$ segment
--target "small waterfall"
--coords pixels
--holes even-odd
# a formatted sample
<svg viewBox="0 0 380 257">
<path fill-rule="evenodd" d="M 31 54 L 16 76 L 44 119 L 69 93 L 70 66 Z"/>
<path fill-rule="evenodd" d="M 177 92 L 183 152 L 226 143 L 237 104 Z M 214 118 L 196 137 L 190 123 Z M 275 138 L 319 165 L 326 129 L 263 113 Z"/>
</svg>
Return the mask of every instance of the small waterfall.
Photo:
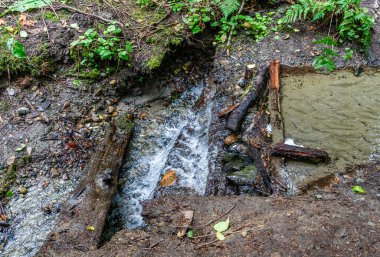
<svg viewBox="0 0 380 257">
<path fill-rule="evenodd" d="M 119 208 L 114 209 L 109 217 L 111 221 L 120 220 L 125 228 L 136 228 L 144 225 L 141 215 L 142 207 L 140 202 L 154 197 L 161 175 L 170 169 L 175 171 L 178 178 L 175 188 L 189 190 L 202 196 L 205 192 L 208 172 L 208 131 L 211 118 L 211 101 L 200 109 L 196 111 L 194 107 L 206 85 L 202 82 L 198 85 L 189 89 L 178 99 L 172 103 L 169 107 L 158 110 L 152 118 L 138 124 L 129 152 L 129 158 L 124 166 L 120 179 L 126 183 L 117 194 L 114 201 Z"/>
</svg>

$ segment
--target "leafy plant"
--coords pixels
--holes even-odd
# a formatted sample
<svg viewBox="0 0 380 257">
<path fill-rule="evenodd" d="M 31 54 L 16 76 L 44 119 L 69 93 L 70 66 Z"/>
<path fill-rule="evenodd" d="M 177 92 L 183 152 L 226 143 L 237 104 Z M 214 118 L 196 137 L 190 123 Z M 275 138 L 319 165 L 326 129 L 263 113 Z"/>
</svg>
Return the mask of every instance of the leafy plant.
<svg viewBox="0 0 380 257">
<path fill-rule="evenodd" d="M 2 17 L 7 14 L 11 12 L 24 12 L 33 9 L 38 9 L 46 6 L 52 3 L 54 1 L 52 0 L 23 0 L 16 2 L 12 5 L 4 12 L 0 14 L 0 17 Z"/>
<path fill-rule="evenodd" d="M 122 40 L 119 36 L 122 31 L 117 25 L 111 24 L 102 33 L 98 33 L 95 29 L 89 29 L 76 40 L 71 43 L 71 57 L 74 58 L 79 57 L 79 65 L 81 66 L 98 69 L 112 62 L 122 63 L 121 62 L 129 61 L 132 50 L 132 46 L 131 42 Z"/>
<path fill-rule="evenodd" d="M 240 5 L 240 4 L 239 0 L 215 0 L 215 2 L 218 6 L 224 15 L 225 19 L 233 13 L 237 11 Z"/>
<path fill-rule="evenodd" d="M 330 72 L 334 71 L 336 64 L 334 60 L 333 59 L 334 57 L 338 57 L 339 55 L 335 50 L 334 52 L 333 47 L 337 45 L 333 38 L 328 36 L 319 40 L 313 42 L 313 43 L 318 44 L 323 44 L 326 46 L 322 48 L 322 54 L 316 57 L 313 61 L 313 65 L 316 70 L 319 70 L 323 68 L 327 68 Z"/>
</svg>

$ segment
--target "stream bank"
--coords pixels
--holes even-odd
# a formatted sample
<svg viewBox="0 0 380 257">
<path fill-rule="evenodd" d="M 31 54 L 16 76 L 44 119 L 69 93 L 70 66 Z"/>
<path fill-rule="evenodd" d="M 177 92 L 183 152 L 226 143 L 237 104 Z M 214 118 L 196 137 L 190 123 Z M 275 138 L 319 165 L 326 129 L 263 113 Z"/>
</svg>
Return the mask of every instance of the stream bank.
<svg viewBox="0 0 380 257">
<path fill-rule="evenodd" d="M 127 253 L 141 255 L 181 255 L 191 253 L 202 255 L 222 255 L 228 253 L 239 255 L 261 255 L 269 252 L 274 256 L 282 256 L 289 247 L 294 254 L 325 255 L 332 252 L 354 251 L 353 255 L 376 256 L 379 250 L 378 241 L 378 168 L 376 164 L 351 167 L 347 170 L 335 170 L 311 185 L 310 197 L 303 196 L 290 199 L 256 197 L 262 194 L 251 187 L 257 175 L 252 160 L 240 152 L 239 135 L 249 128 L 258 108 L 266 108 L 266 103 L 250 108 L 240 131 L 226 140 L 231 134 L 225 127 L 226 119 L 218 116 L 221 110 L 239 101 L 249 81 L 244 81 L 248 66 L 255 69 L 275 58 L 281 60 L 283 73 L 296 75 L 310 70 L 314 52 L 319 50 L 312 43 L 316 35 L 302 27 L 300 32 L 275 40 L 269 37 L 260 42 L 242 36 L 233 39 L 229 57 L 223 47 L 216 48 L 216 54 L 197 51 L 208 58 L 205 67 L 198 65 L 195 51 L 178 48 L 186 58 L 176 63 L 181 54 L 169 55 L 163 67 L 149 80 L 150 74 L 143 72 L 152 50 L 143 48 L 148 55 L 139 55 L 140 72 L 122 71 L 114 76 L 94 82 L 85 81 L 78 87 L 75 83 L 76 78 L 62 74 L 51 80 L 34 80 L 23 89 L 20 81 L 5 82 L 1 98 L 9 107 L 1 115 L 1 156 L 4 164 L 22 143 L 33 149 L 33 162 L 18 166 L 16 183 L 12 187 L 15 195 L 8 204 L 13 222 L 6 234 L 8 241 L 3 254 L 10 256 L 34 255 L 53 228 L 61 206 L 76 186 L 96 148 L 106 133 L 106 126 L 113 117 L 130 113 L 141 121 L 126 160 L 118 197 L 125 201 L 127 197 L 148 201 L 136 210 L 120 207 L 117 201 L 113 203 L 113 209 L 123 210 L 122 215 L 142 212 L 143 216 L 129 223 L 121 218 L 114 219 L 113 211 L 106 227 L 112 234 L 121 229 L 111 241 L 98 250 L 90 253 L 75 252 L 76 256 L 107 256 Z M 191 209 L 195 211 L 194 225 L 205 224 L 215 219 L 237 204 L 229 214 L 232 221 L 231 229 L 247 228 L 247 233 L 233 235 L 222 242 L 215 242 L 214 235 L 204 236 L 212 231 L 210 226 L 197 232 L 202 240 L 178 239 L 172 222 L 178 210 Z M 353 69 L 359 75 L 368 76 L 364 67 L 372 63 L 360 52 L 349 61 L 338 63 L 338 67 Z M 176 186 L 163 189 L 157 185 L 164 172 L 175 167 L 180 177 Z M 369 193 L 364 196 L 355 195 L 349 189 L 355 184 L 361 184 Z M 143 167 L 134 176 L 130 168 L 142 161 L 146 164 L 157 164 L 154 169 Z M 124 230 L 127 226 L 140 225 L 143 217 L 147 227 L 137 230 Z M 145 82 L 139 85 L 138 79 L 130 74 L 145 77 Z M 28 108 L 30 112 L 20 115 L 19 107 Z M 147 170 L 154 170 L 154 175 L 149 174 L 138 178 Z M 163 55 L 173 49 L 167 46 L 161 50 Z M 15 154 L 21 159 L 27 148 Z M 192 157 L 189 166 L 186 158 L 177 157 Z M 335 238 L 333 247 L 329 244 L 331 238 Z M 86 19 L 79 15 L 82 26 Z M 146 152 L 146 160 L 138 157 Z M 198 169 L 202 179 L 194 175 Z M 237 196 L 247 193 L 254 196 Z M 189 196 L 203 194 L 207 197 Z M 145 136 L 141 141 L 136 135 Z M 185 178 L 188 170 L 193 173 Z M 147 183 L 142 189 L 139 183 Z M 374 47 L 380 43 L 375 39 Z M 175 68 L 167 68 L 173 63 Z M 202 158 L 193 158 L 192 154 Z"/>
</svg>

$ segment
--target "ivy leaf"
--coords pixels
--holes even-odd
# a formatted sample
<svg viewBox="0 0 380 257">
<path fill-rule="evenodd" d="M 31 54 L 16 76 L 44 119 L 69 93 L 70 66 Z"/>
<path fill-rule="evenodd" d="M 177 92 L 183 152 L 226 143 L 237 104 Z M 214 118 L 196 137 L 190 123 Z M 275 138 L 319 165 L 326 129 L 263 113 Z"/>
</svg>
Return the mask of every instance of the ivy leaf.
<svg viewBox="0 0 380 257">
<path fill-rule="evenodd" d="M 222 241 L 226 238 L 225 237 L 222 233 L 218 232 L 216 232 L 216 238 L 221 241 Z"/>
<path fill-rule="evenodd" d="M 221 233 L 222 232 L 226 231 L 228 229 L 229 225 L 229 218 L 226 219 L 228 220 L 222 221 L 218 223 L 213 226 L 214 230 Z"/>
<path fill-rule="evenodd" d="M 361 194 L 366 194 L 366 192 L 364 188 L 360 186 L 354 185 L 356 186 L 353 186 L 352 190 L 354 193 Z"/>
</svg>

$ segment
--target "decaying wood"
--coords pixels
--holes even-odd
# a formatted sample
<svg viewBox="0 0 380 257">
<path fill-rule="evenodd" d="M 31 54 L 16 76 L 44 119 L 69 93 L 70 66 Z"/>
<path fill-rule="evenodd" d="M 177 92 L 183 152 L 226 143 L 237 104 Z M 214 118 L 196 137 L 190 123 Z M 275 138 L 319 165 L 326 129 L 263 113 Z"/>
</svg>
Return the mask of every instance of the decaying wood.
<svg viewBox="0 0 380 257">
<path fill-rule="evenodd" d="M 247 111 L 251 104 L 259 99 L 263 91 L 267 84 L 267 82 L 269 67 L 266 65 L 262 65 L 259 69 L 256 76 L 253 87 L 244 97 L 242 101 L 238 107 L 234 110 L 233 110 L 228 119 L 226 127 L 232 131 L 236 131 L 239 127 Z"/>
<path fill-rule="evenodd" d="M 280 102 L 280 63 L 277 59 L 271 62 L 270 67 L 269 93 L 268 96 L 268 108 L 270 115 L 270 123 L 272 131 L 271 136 L 271 140 L 273 145 L 284 141 L 284 130 L 282 117 L 281 113 Z M 278 157 L 272 157 L 269 162 L 268 169 L 272 177 L 276 183 L 273 185 L 275 194 L 278 194 L 280 190 L 287 190 L 284 187 L 285 183 L 285 179 L 280 172 L 284 165 L 284 158 Z"/>
<path fill-rule="evenodd" d="M 279 71 L 280 61 L 278 60 L 274 60 L 270 65 L 270 88 L 274 90 L 279 91 L 280 84 L 279 81 Z"/>
<path fill-rule="evenodd" d="M 327 152 L 323 150 L 297 146 L 284 144 L 285 143 L 277 143 L 273 148 L 271 152 L 272 157 L 273 156 L 279 156 L 292 159 L 305 161 L 322 162 L 320 161 L 326 162 L 330 159 Z"/>
<path fill-rule="evenodd" d="M 226 108 L 221 111 L 220 111 L 218 116 L 221 117 L 228 115 L 230 113 L 237 108 L 240 104 L 241 103 L 238 103 L 234 104 Z"/>
<path fill-rule="evenodd" d="M 67 200 L 62 209 L 56 226 L 54 230 L 49 236 L 47 241 L 43 246 L 37 256 L 64 256 L 65 252 L 72 250 L 86 251 L 96 249 L 98 245 L 112 199 L 117 189 L 117 183 L 119 171 L 122 163 L 124 154 L 130 137 L 132 133 L 132 127 L 127 127 L 122 129 L 112 125 L 108 134 L 100 148 L 94 155 L 88 169 L 86 176 L 81 180 L 72 197 Z"/>
<path fill-rule="evenodd" d="M 268 121 L 266 112 L 263 110 L 259 110 L 256 114 L 254 118 L 253 123 L 247 130 L 246 134 L 245 139 L 248 143 L 249 149 L 248 153 L 254 162 L 256 168 L 259 173 L 266 188 L 269 194 L 273 193 L 272 183 L 270 175 L 267 169 L 267 161 L 269 158 L 269 145 L 266 128 L 266 125 Z"/>
</svg>

